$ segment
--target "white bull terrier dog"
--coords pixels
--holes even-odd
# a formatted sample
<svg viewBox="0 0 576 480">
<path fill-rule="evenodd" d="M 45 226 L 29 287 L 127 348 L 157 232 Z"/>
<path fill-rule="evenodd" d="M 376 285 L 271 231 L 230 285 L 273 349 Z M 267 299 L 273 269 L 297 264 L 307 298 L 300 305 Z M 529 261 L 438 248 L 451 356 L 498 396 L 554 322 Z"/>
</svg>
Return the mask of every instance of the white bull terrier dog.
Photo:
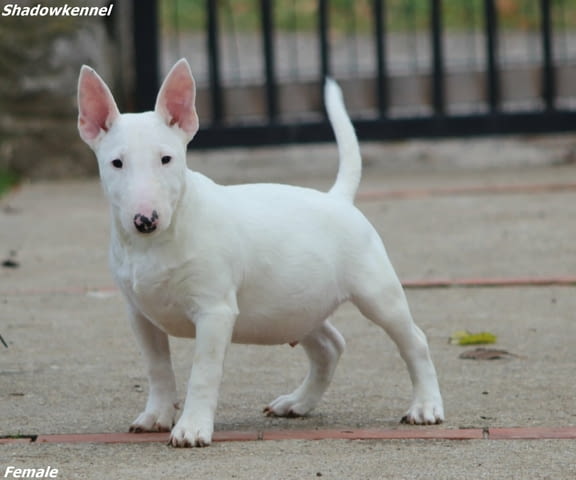
<svg viewBox="0 0 576 480">
<path fill-rule="evenodd" d="M 309 372 L 302 384 L 291 394 L 281 396 L 266 406 L 265 413 L 277 416 L 303 416 L 315 408 L 329 384 L 346 341 L 328 320 L 339 305 L 348 300 L 392 337 L 407 365 L 413 385 L 413 400 L 402 421 L 411 424 L 435 424 L 444 421 L 443 403 L 425 335 L 413 322 L 404 293 L 376 230 L 352 203 L 361 177 L 361 159 L 357 139 L 337 84 L 329 79 L 325 86 L 325 103 L 339 149 L 339 169 L 335 185 L 326 193 L 306 188 L 276 184 L 220 185 L 186 167 L 186 147 L 199 128 L 195 105 L 195 83 L 188 64 L 183 58 L 171 69 L 159 91 L 154 111 L 137 114 L 120 114 L 108 87 L 92 68 L 82 66 L 78 91 L 80 136 L 96 153 L 103 188 L 111 207 L 110 267 L 129 307 L 131 323 L 145 361 L 149 383 L 149 396 L 144 410 L 130 426 L 130 432 L 171 431 L 170 443 L 177 447 L 210 445 L 226 350 L 230 342 L 267 345 L 300 343 L 309 357 Z M 182 413 L 174 427 L 177 403 L 175 380 L 171 364 L 168 336 L 196 338 L 195 354 Z"/>
</svg>

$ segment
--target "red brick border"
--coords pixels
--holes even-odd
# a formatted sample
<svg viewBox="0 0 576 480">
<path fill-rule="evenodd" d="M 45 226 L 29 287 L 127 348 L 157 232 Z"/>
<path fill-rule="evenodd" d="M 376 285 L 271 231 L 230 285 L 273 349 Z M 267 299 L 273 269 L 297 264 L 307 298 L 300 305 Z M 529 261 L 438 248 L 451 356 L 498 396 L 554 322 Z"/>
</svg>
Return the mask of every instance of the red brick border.
<svg viewBox="0 0 576 480">
<path fill-rule="evenodd" d="M 458 429 L 425 428 L 403 429 L 341 429 L 295 430 L 248 431 L 222 431 L 214 433 L 214 442 L 305 440 L 324 440 L 328 439 L 349 440 L 514 440 L 576 439 L 576 425 L 567 427 L 505 427 Z M 12 438 L 0 438 L 0 444 L 27 443 L 88 443 L 103 444 L 126 443 L 168 443 L 169 433 L 143 433 L 139 434 L 127 433 L 67 434 L 53 434 Z"/>
<path fill-rule="evenodd" d="M 576 276 L 556 276 L 552 277 L 517 277 L 495 278 L 486 277 L 450 279 L 439 279 L 407 280 L 402 282 L 403 287 L 409 289 L 447 288 L 452 287 L 472 288 L 483 287 L 525 287 L 548 286 L 576 286 Z"/>
<path fill-rule="evenodd" d="M 266 431 L 262 433 L 262 440 L 287 440 L 291 439 L 312 440 L 338 439 L 357 440 L 412 440 L 435 439 L 460 440 L 479 439 L 483 439 L 483 429 L 446 429 L 424 428 L 418 428 L 416 429 L 400 429 L 396 430 L 364 429 L 337 430 L 333 429 L 321 430 L 298 430 Z"/>
<path fill-rule="evenodd" d="M 29 443 L 33 441 L 34 441 L 35 437 L 25 436 L 18 436 L 16 437 L 6 437 L 0 438 L 0 446 L 4 444 L 25 443 Z"/>
<path fill-rule="evenodd" d="M 514 184 L 448 187 L 413 189 L 360 191 L 356 197 L 358 201 L 379 201 L 385 199 L 401 199 L 420 198 L 438 196 L 471 195 L 500 194 L 526 194 L 549 193 L 557 193 L 576 190 L 576 183 L 552 183 L 550 184 L 536 184 L 518 185 Z"/>
<path fill-rule="evenodd" d="M 92 443 L 101 444 L 124 443 L 146 443 L 159 442 L 168 443 L 169 437 L 169 433 L 164 432 L 160 433 L 142 433 L 138 434 L 130 433 L 99 433 L 77 434 L 54 434 L 40 435 L 36 438 L 35 443 Z"/>
<path fill-rule="evenodd" d="M 550 276 L 548 277 L 486 277 L 456 278 L 452 279 L 446 278 L 416 279 L 402 281 L 403 287 L 407 289 L 463 288 L 473 288 L 522 287 L 561 286 L 576 286 L 576 276 Z M 117 288 L 113 286 L 104 286 L 100 287 L 67 287 L 47 289 L 33 289 L 0 291 L 0 296 L 26 296 L 49 295 L 87 295 L 100 292 L 114 294 L 117 292 Z"/>
<path fill-rule="evenodd" d="M 576 439 L 576 427 L 522 427 L 508 428 L 497 427 L 488 429 L 488 435 L 490 439 L 503 439 L 507 440 L 518 439 L 528 440 L 547 439 Z"/>
</svg>

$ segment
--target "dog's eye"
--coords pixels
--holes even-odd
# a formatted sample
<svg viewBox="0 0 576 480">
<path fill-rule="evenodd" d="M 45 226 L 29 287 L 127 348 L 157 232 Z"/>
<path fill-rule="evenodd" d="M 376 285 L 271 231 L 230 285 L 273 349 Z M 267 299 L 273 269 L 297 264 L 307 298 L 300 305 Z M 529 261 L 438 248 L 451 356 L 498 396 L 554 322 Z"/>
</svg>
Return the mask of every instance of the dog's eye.
<svg viewBox="0 0 576 480">
<path fill-rule="evenodd" d="M 165 155 L 167 156 L 163 156 L 161 159 L 162 164 L 164 165 L 169 164 L 173 157 Z"/>
<path fill-rule="evenodd" d="M 115 168 L 120 169 L 123 167 L 123 163 L 122 160 L 118 159 L 114 159 L 111 163 Z"/>
</svg>

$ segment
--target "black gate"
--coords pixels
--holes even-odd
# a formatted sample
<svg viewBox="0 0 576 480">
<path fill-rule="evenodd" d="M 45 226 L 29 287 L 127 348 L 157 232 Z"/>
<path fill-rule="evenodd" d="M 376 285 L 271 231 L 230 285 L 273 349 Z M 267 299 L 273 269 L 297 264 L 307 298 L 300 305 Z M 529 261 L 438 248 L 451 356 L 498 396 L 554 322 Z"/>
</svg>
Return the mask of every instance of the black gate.
<svg viewBox="0 0 576 480">
<path fill-rule="evenodd" d="M 133 0 L 138 107 L 147 110 L 153 105 L 161 76 L 178 57 L 187 56 L 197 75 L 199 112 L 202 127 L 193 143 L 194 147 L 225 147 L 325 141 L 333 138 L 322 109 L 322 86 L 324 77 L 331 74 L 340 82 L 360 140 L 570 131 L 576 127 L 576 7 L 572 0 L 468 0 L 464 1 L 440 0 L 316 0 L 251 0 Z M 307 18 L 298 16 L 298 6 L 312 5 Z M 244 26 L 242 16 L 250 8 L 252 13 Z M 294 69 L 294 65 L 304 63 L 306 68 Z M 505 11 L 504 4 L 517 11 Z"/>
</svg>

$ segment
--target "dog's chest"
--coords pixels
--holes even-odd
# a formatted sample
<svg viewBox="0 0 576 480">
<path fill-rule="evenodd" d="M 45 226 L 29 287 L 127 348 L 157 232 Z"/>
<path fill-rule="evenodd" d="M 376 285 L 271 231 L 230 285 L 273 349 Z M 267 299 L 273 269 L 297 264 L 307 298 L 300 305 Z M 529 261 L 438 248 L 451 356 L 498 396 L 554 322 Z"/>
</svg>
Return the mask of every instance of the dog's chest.
<svg viewBox="0 0 576 480">
<path fill-rule="evenodd" d="M 121 260 L 112 258 L 112 269 L 120 288 L 133 306 L 153 323 L 168 334 L 175 336 L 191 337 L 195 336 L 195 328 L 190 316 L 193 306 L 189 304 L 192 296 L 189 287 L 191 274 L 183 262 L 179 265 L 173 265 L 167 258 L 152 256 L 131 256 Z"/>
</svg>

